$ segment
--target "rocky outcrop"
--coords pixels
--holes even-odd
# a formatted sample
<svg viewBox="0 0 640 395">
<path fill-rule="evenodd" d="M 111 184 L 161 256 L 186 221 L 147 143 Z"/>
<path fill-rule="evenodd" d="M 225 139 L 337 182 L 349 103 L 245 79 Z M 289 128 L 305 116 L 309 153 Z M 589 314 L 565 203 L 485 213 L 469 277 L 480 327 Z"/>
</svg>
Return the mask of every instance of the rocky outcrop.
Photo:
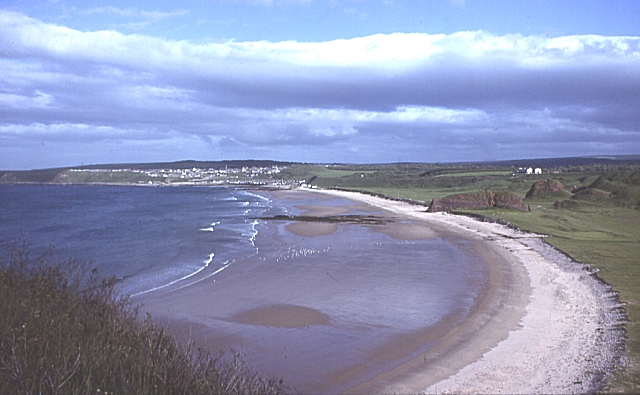
<svg viewBox="0 0 640 395">
<path fill-rule="evenodd" d="M 450 195 L 441 199 L 433 199 L 429 205 L 427 211 L 431 212 L 450 211 L 460 209 L 484 209 L 497 207 L 500 208 L 511 208 L 525 211 L 529 209 L 523 202 L 521 197 L 509 191 L 493 191 L 487 190 L 482 192 L 477 192 L 457 194 Z"/>
<path fill-rule="evenodd" d="M 526 193 L 525 198 L 528 199 L 536 198 L 547 199 L 551 197 L 568 197 L 570 194 L 565 191 L 563 185 L 559 181 L 552 179 L 546 179 L 538 181 L 531 186 L 530 190 Z"/>
<path fill-rule="evenodd" d="M 484 209 L 493 207 L 491 194 L 488 190 L 483 192 L 456 194 L 450 195 L 440 199 L 433 199 L 429 205 L 427 211 L 431 212 L 450 211 L 463 208 L 470 209 Z"/>
<path fill-rule="evenodd" d="M 499 208 L 511 208 L 524 211 L 530 211 L 528 206 L 523 203 L 523 199 L 518 195 L 512 192 L 504 190 L 499 191 L 495 191 L 493 197 L 493 206 Z"/>
</svg>

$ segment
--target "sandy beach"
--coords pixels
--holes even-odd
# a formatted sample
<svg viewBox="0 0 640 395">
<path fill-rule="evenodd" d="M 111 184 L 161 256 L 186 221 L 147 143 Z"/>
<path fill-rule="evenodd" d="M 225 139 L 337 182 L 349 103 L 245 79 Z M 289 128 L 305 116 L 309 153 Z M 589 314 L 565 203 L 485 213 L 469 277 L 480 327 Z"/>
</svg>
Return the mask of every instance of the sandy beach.
<svg viewBox="0 0 640 395">
<path fill-rule="evenodd" d="M 583 265 L 578 264 L 542 241 L 543 236 L 521 232 L 499 224 L 482 222 L 466 217 L 442 213 L 426 214 L 423 208 L 361 194 L 337 191 L 320 191 L 323 193 L 346 197 L 380 207 L 393 213 L 443 225 L 466 233 L 503 249 L 515 269 L 518 282 L 508 292 L 513 305 L 503 304 L 493 307 L 492 317 L 484 320 L 467 339 L 437 357 L 437 362 L 433 366 L 412 369 L 409 364 L 397 368 L 397 378 L 404 369 L 405 378 L 397 381 L 389 380 L 385 388 L 363 387 L 361 392 L 402 393 L 582 393 L 595 391 L 619 361 L 623 333 L 618 327 L 622 321 L 615 295 L 609 287 L 590 274 Z M 521 315 L 522 301 L 517 294 L 525 298 L 525 314 Z M 428 353 L 420 358 L 427 364 Z"/>
<path fill-rule="evenodd" d="M 239 347 L 264 372 L 283 377 L 302 393 L 584 393 L 598 389 L 606 375 L 619 360 L 622 337 L 616 299 L 612 291 L 584 268 L 542 241 L 542 236 L 525 233 L 500 225 L 442 213 L 425 213 L 425 208 L 356 193 L 321 190 L 277 191 L 277 199 L 290 199 L 297 215 L 316 218 L 354 214 L 380 219 L 381 225 L 356 225 L 318 220 L 271 223 L 256 240 L 261 254 L 230 266 L 227 270 L 191 286 L 150 293 L 134 301 L 144 303 L 144 309 L 183 339 L 193 340 L 213 351 Z M 444 259 L 461 274 L 461 284 L 434 284 L 424 287 L 438 272 L 430 273 L 422 259 Z M 375 253 L 375 248 L 392 248 L 401 265 L 390 265 L 375 261 L 375 255 L 360 259 L 358 251 Z M 467 307 L 453 307 L 438 316 L 437 306 L 447 304 L 448 295 L 456 295 L 457 300 L 469 300 Z M 320 200 L 343 199 L 343 204 L 303 204 L 310 196 Z"/>
</svg>

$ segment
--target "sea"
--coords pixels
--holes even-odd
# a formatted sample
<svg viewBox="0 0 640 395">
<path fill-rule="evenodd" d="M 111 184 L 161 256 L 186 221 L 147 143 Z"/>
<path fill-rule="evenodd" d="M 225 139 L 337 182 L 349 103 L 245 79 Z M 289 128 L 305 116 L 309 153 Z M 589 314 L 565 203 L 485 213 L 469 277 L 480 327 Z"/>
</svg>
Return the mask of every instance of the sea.
<svg viewBox="0 0 640 395">
<path fill-rule="evenodd" d="M 445 235 L 421 240 L 401 240 L 384 233 L 374 226 L 340 224 L 332 234 L 308 237 L 289 232 L 287 221 L 268 220 L 275 215 L 302 215 L 308 207 L 325 206 L 347 207 L 349 214 L 376 215 L 372 208 L 345 199 L 312 193 L 276 194 L 231 187 L 181 186 L 161 187 L 0 184 L 0 250 L 23 245 L 33 256 L 50 251 L 59 259 L 78 258 L 97 268 L 100 275 L 117 277 L 117 291 L 145 304 L 155 317 L 159 314 L 194 323 L 193 329 L 206 327 L 210 346 L 242 350 L 259 370 L 283 378 L 301 392 L 340 393 L 426 352 L 439 341 L 429 333 L 445 333 L 470 314 L 488 281 L 487 264 L 468 241 Z M 290 328 L 241 322 L 233 317 L 263 306 L 301 306 L 329 316 L 330 324 Z M 411 343 L 417 336 L 431 339 Z"/>
<path fill-rule="evenodd" d="M 223 270 L 237 260 L 257 253 L 254 243 L 257 232 L 258 219 L 268 210 L 276 212 L 268 199 L 249 191 L 235 188 L 182 186 L 162 188 L 157 187 L 68 185 L 0 185 L 0 248 L 5 249 L 24 245 L 29 253 L 34 256 L 50 251 L 59 259 L 75 258 L 85 261 L 103 276 L 116 276 L 120 292 L 133 296 L 178 283 L 182 284 Z"/>
</svg>

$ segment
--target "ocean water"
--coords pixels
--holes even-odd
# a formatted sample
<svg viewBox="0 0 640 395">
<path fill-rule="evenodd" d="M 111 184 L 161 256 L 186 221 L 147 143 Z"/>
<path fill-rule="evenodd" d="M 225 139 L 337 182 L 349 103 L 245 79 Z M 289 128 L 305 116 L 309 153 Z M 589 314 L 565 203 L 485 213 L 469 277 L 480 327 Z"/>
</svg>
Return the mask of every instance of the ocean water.
<svg viewBox="0 0 640 395">
<path fill-rule="evenodd" d="M 469 241 L 444 235 L 424 240 L 395 239 L 374 226 L 340 224 L 334 233 L 310 238 L 287 231 L 288 222 L 260 219 L 279 214 L 299 215 L 311 206 L 338 206 L 353 214 L 382 215 L 352 201 L 313 193 L 259 194 L 241 189 L 218 187 L 163 187 L 35 185 L 0 185 L 0 247 L 26 241 L 33 254 L 51 249 L 60 259 L 72 256 L 91 260 L 103 275 L 116 275 L 121 293 L 134 295 L 134 303 L 141 301 L 153 316 L 184 323 L 205 338 L 209 346 L 221 350 L 240 349 L 260 371 L 283 378 L 302 392 L 340 393 L 426 352 L 439 341 L 429 333 L 453 327 L 469 314 L 487 282 L 487 265 Z M 330 324 L 288 328 L 244 323 L 233 317 L 256 308 L 276 305 L 305 307 L 329 316 Z"/>
<path fill-rule="evenodd" d="M 152 187 L 64 185 L 0 185 L 0 248 L 25 242 L 33 255 L 51 249 L 60 258 L 75 257 L 88 260 L 105 276 L 116 275 L 123 293 L 135 295 L 170 285 L 182 285 L 224 269 L 237 260 L 256 253 L 254 242 L 258 217 L 271 207 L 268 199 L 240 189 L 216 187 L 176 187 L 164 188 Z"/>
</svg>

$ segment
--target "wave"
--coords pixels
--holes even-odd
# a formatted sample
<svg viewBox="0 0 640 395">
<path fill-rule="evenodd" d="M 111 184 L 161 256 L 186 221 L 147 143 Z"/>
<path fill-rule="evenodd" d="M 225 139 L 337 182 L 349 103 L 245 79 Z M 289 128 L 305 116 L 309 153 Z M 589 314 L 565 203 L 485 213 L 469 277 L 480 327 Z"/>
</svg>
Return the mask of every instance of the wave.
<svg viewBox="0 0 640 395">
<path fill-rule="evenodd" d="M 258 231 L 256 228 L 259 222 L 256 220 L 255 219 L 252 223 L 252 227 L 251 228 L 253 232 L 250 236 L 250 240 L 253 246 L 255 247 L 255 242 L 254 244 L 255 239 L 259 232 Z"/>
<path fill-rule="evenodd" d="M 231 265 L 230 261 L 225 261 L 220 268 L 206 276 L 200 279 L 194 281 L 188 284 L 186 284 L 176 289 L 176 290 L 185 288 L 186 287 L 193 285 L 209 278 L 221 272 Z"/>
<path fill-rule="evenodd" d="M 210 224 L 212 226 L 205 228 L 201 228 L 198 230 L 203 231 L 213 232 L 215 230 L 215 226 L 220 224 L 220 221 L 217 221 Z"/>
<path fill-rule="evenodd" d="M 254 252 L 246 251 L 238 256 L 227 256 L 231 252 L 226 248 L 216 259 L 222 258 L 225 262 L 216 264 L 214 269 L 209 269 L 214 259 L 214 252 L 196 270 L 175 280 L 165 279 L 166 283 L 161 285 L 149 284 L 150 288 L 131 295 L 136 296 L 172 287 L 171 289 L 179 289 L 192 285 L 217 274 L 224 270 L 240 258 L 254 255 L 259 253 L 255 241 L 259 232 L 258 227 L 260 221 L 249 217 L 257 211 L 266 210 L 271 200 L 259 195 L 244 191 L 243 190 L 231 191 L 235 196 L 227 196 L 217 201 L 229 201 L 234 202 L 235 209 L 222 209 L 214 215 L 219 218 L 222 216 L 229 219 L 223 221 L 224 225 L 219 221 L 212 222 L 209 226 L 198 228 L 200 232 L 222 232 L 221 236 L 227 241 L 227 237 L 238 237 L 244 241 L 240 242 L 246 246 L 242 249 L 249 247 Z M 212 242 L 217 243 L 215 237 Z M 233 219 L 238 213 L 240 216 Z"/>
<path fill-rule="evenodd" d="M 199 268 L 195 271 L 187 275 L 162 285 L 151 288 L 131 295 L 133 297 L 168 287 L 189 279 L 205 270 L 213 261 L 216 253 L 211 253 L 205 261 L 203 266 Z M 243 232 L 242 235 L 247 237 L 252 246 L 256 249 L 255 254 L 259 252 L 255 244 L 255 239 L 260 231 L 256 228 L 259 223 L 258 219 L 251 222 L 251 227 L 249 232 Z M 211 277 L 221 272 L 231 265 L 235 260 L 230 261 L 226 260 L 218 269 L 202 278 L 196 280 L 183 285 L 177 289 L 185 288 Z M 213 231 L 216 225 L 220 224 L 220 220 L 216 222 L 212 223 L 210 228 L 202 228 L 201 231 Z"/>
<path fill-rule="evenodd" d="M 204 265 L 197 270 L 187 275 L 163 285 L 159 286 L 143 291 L 130 295 L 133 297 L 157 290 L 162 289 L 175 284 L 181 281 L 183 281 L 196 275 L 206 269 L 213 261 L 215 253 L 211 253 L 205 261 L 204 260 Z M 220 270 L 216 271 L 219 272 Z"/>
<path fill-rule="evenodd" d="M 272 200 L 264 196 L 247 191 L 242 191 L 243 194 L 254 197 L 267 202 L 270 203 L 271 201 Z"/>
<path fill-rule="evenodd" d="M 232 260 L 228 260 L 221 264 L 221 267 L 209 274 L 201 278 L 181 286 L 176 289 L 181 289 L 195 284 L 207 279 L 221 272 L 227 268 L 233 263 L 236 262 L 236 258 Z M 243 236 L 248 237 L 251 244 L 255 249 L 255 253 L 251 256 L 254 256 L 259 253 L 258 249 L 255 245 L 255 239 L 259 233 L 256 227 L 259 223 L 258 219 L 251 222 L 251 233 L 242 233 Z M 153 290 L 163 288 L 189 278 L 203 270 L 211 262 L 213 258 L 213 254 L 211 254 L 210 257 L 211 258 L 205 266 L 199 270 L 189 275 L 165 285 L 164 285 L 141 293 L 149 292 Z"/>
</svg>

